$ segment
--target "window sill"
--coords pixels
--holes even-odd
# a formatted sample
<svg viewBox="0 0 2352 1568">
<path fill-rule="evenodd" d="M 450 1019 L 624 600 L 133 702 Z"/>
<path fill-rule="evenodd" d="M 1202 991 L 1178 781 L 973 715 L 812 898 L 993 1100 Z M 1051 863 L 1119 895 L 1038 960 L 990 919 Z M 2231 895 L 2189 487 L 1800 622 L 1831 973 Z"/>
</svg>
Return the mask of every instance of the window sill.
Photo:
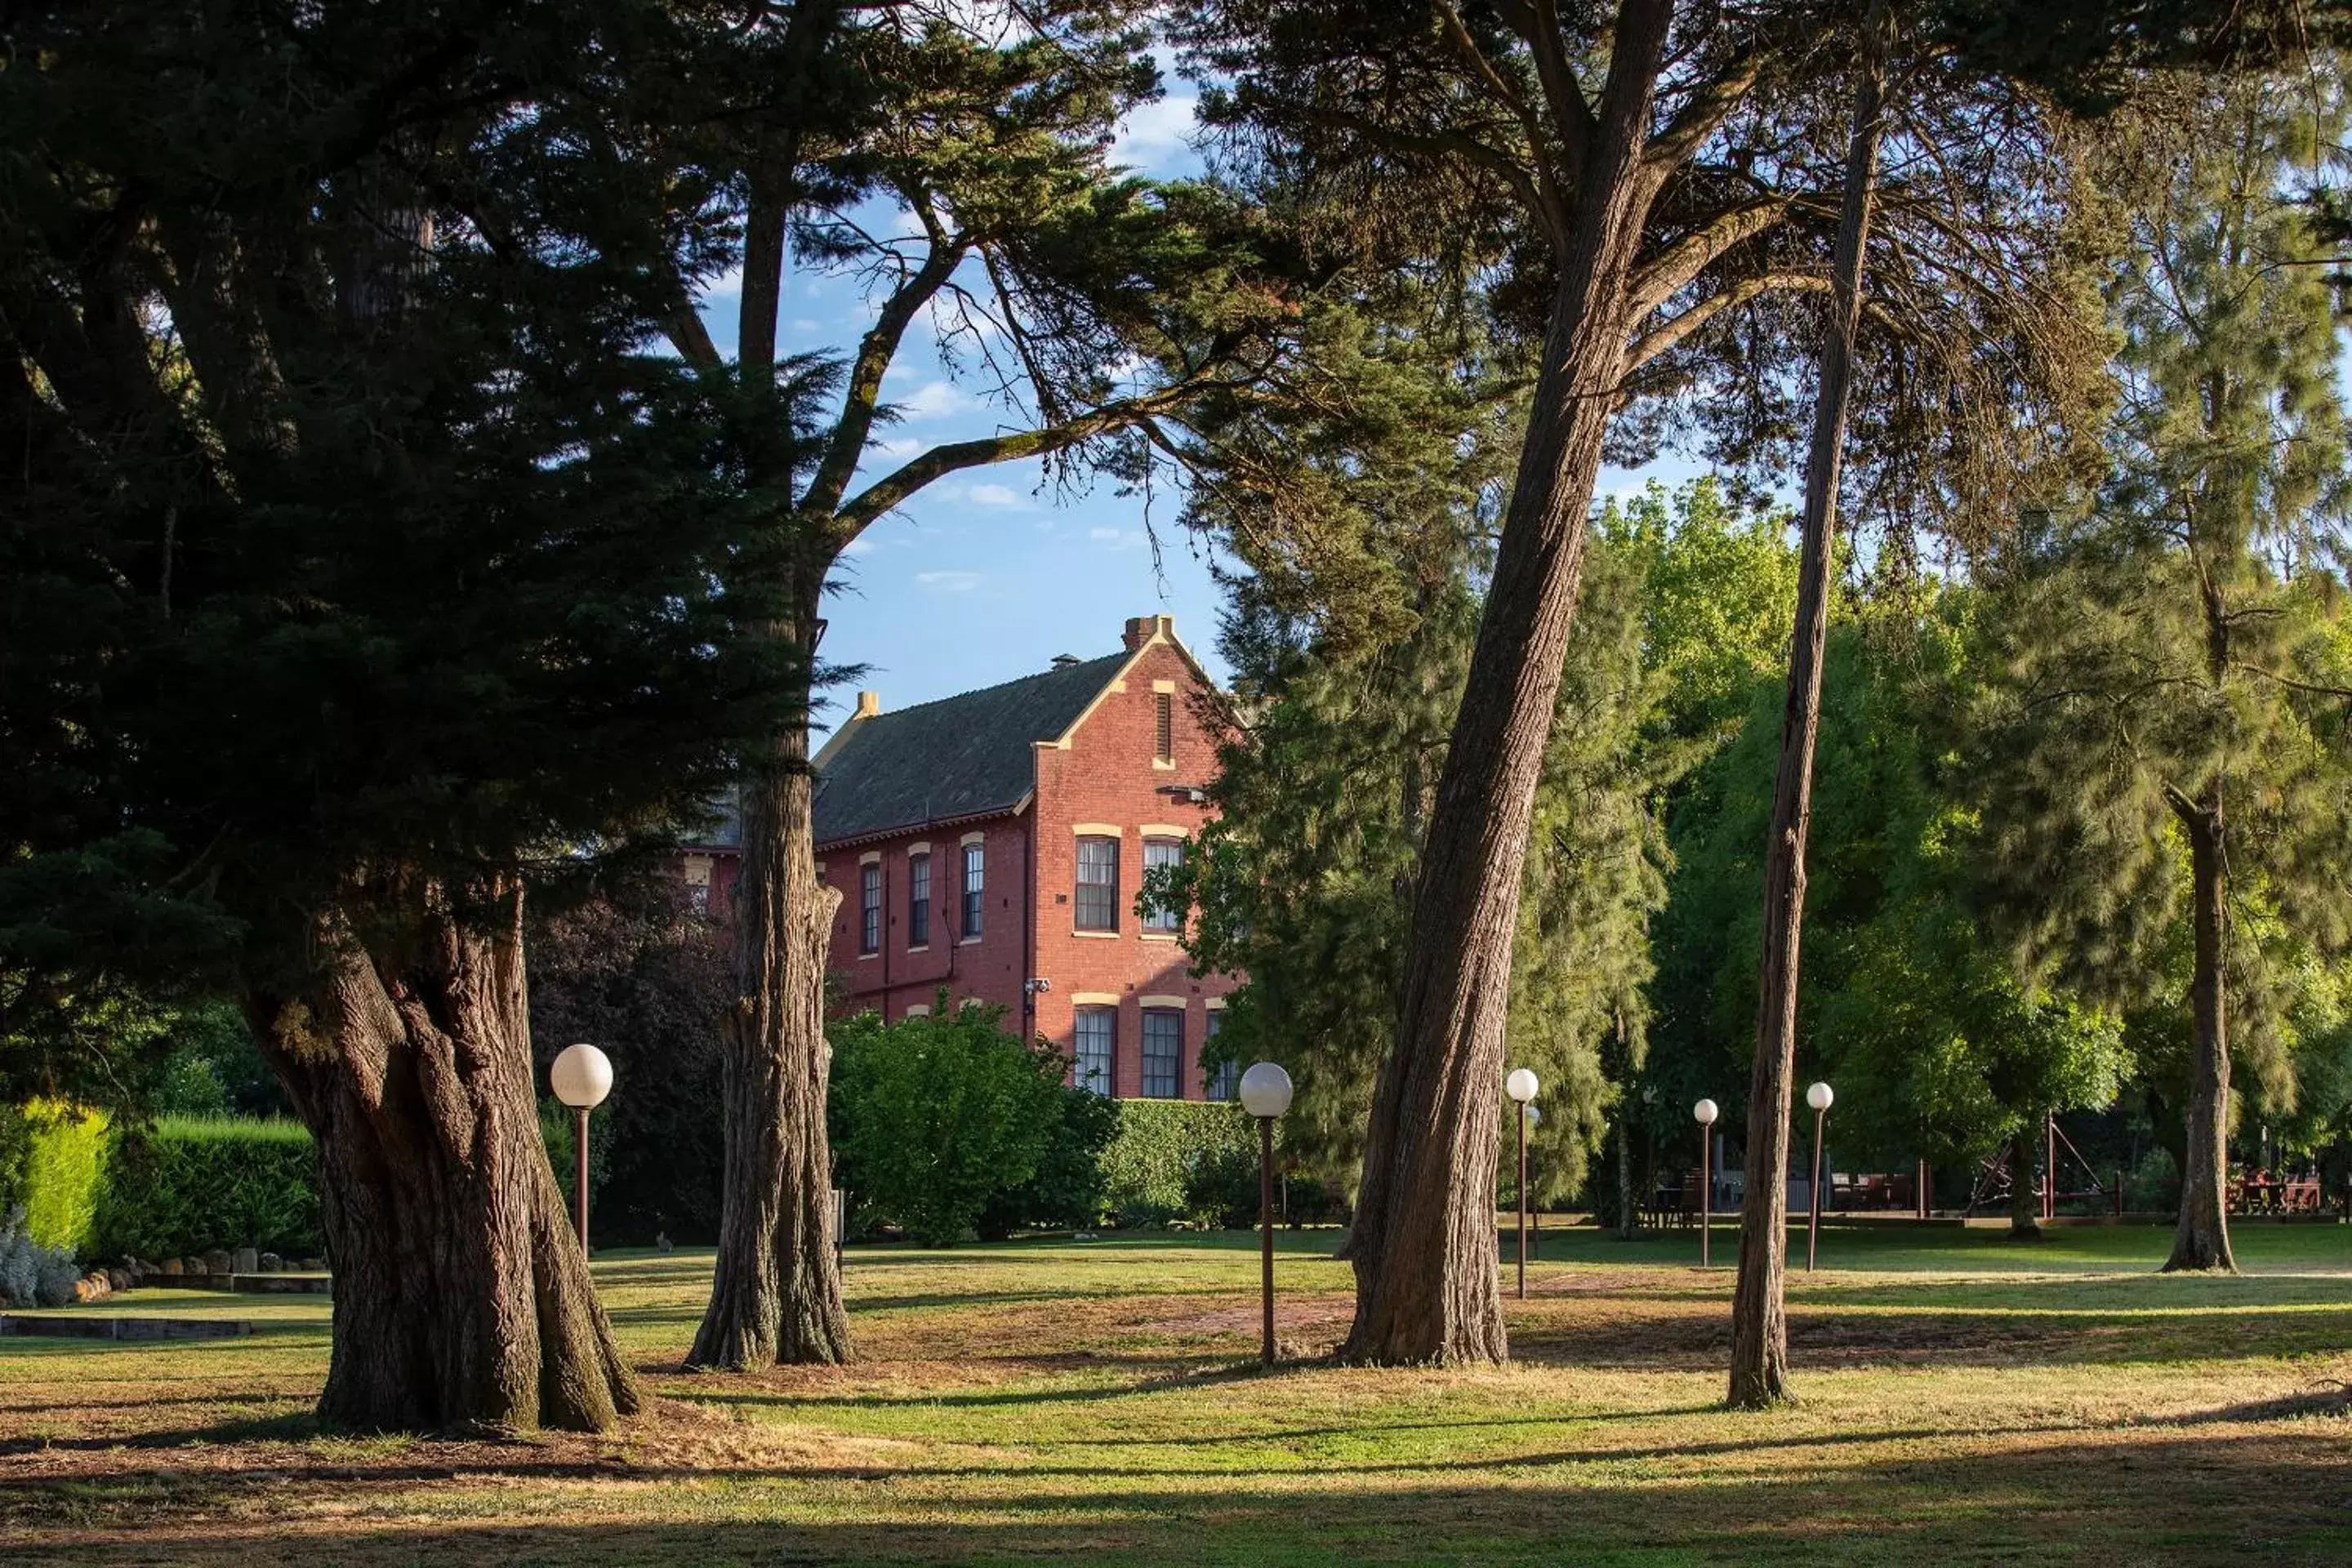
<svg viewBox="0 0 2352 1568">
<path fill-rule="evenodd" d="M 1174 943 L 1180 940 L 1181 933 L 1173 931 L 1147 931 L 1139 933 L 1142 941 Z"/>
<path fill-rule="evenodd" d="M 1115 930 L 1107 931 L 1083 930 L 1074 929 L 1071 934 L 1076 938 L 1099 940 L 1118 940 L 1122 933 Z"/>
<path fill-rule="evenodd" d="M 1173 760 L 1161 760 L 1155 758 L 1152 763 L 1152 766 L 1156 771 L 1176 772 L 1177 764 Z"/>
<path fill-rule="evenodd" d="M 903 951 L 909 955 L 927 952 L 930 950 L 928 942 L 921 944 L 909 946 Z"/>
<path fill-rule="evenodd" d="M 982 942 L 985 937 L 982 935 L 974 935 L 960 939 L 955 945 L 959 947 L 976 945 Z"/>
</svg>

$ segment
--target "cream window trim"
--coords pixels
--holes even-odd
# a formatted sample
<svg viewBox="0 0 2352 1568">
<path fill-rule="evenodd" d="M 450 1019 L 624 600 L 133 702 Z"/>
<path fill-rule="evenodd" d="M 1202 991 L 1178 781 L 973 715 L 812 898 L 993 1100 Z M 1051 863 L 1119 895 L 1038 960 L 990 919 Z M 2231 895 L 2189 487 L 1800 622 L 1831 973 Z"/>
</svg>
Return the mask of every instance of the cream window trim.
<svg viewBox="0 0 2352 1568">
<path fill-rule="evenodd" d="M 1073 825 L 1074 835 L 1077 837 L 1104 837 L 1116 838 L 1122 837 L 1124 831 L 1120 826 L 1109 824 L 1080 822 Z"/>
<path fill-rule="evenodd" d="M 929 1016 L 932 1010 L 931 1004 L 915 1004 L 908 1006 L 903 1016 L 908 1017 Z"/>
<path fill-rule="evenodd" d="M 1156 771 L 1171 772 L 1176 771 L 1177 765 L 1173 760 L 1162 760 L 1155 758 L 1152 763 L 1152 766 Z"/>
<path fill-rule="evenodd" d="M 955 945 L 959 947 L 964 946 L 978 945 L 985 940 L 984 935 L 976 934 L 961 938 Z"/>
<path fill-rule="evenodd" d="M 1204 1009 L 1211 1011 L 1218 1011 L 1223 1010 L 1226 1007 L 1228 999 L 1223 996 L 1206 998 L 1203 1003 Z"/>
<path fill-rule="evenodd" d="M 929 942 L 922 944 L 910 946 L 904 950 L 908 954 L 923 953 L 930 951 Z"/>
<path fill-rule="evenodd" d="M 860 857 L 859 863 L 860 867 L 880 863 L 883 858 L 882 853 L 878 849 L 864 852 Z"/>
<path fill-rule="evenodd" d="M 1163 931 L 1148 931 L 1139 933 L 1139 940 L 1150 942 L 1173 943 L 1179 941 L 1180 933 Z"/>
<path fill-rule="evenodd" d="M 1088 940 L 1118 940 L 1122 934 L 1119 931 L 1099 931 L 1073 929 L 1071 934 L 1074 938 Z"/>
<path fill-rule="evenodd" d="M 1122 999 L 1118 994 L 1087 992 L 1074 993 L 1071 999 L 1073 1006 L 1118 1005 Z"/>
<path fill-rule="evenodd" d="M 1155 679 L 1152 683 L 1152 690 L 1156 693 L 1175 693 L 1178 689 L 1177 683 L 1171 679 Z"/>
<path fill-rule="evenodd" d="M 905 853 L 909 857 L 931 853 L 931 844 L 928 841 L 919 841 L 907 847 Z"/>
<path fill-rule="evenodd" d="M 681 858 L 684 879 L 689 886 L 707 887 L 711 879 L 713 858 L 709 853 L 688 852 Z"/>
<path fill-rule="evenodd" d="M 1147 840 L 1160 838 L 1188 841 L 1191 837 L 1190 830 L 1178 826 L 1163 824 L 1145 824 L 1138 829 L 1139 837 Z"/>
<path fill-rule="evenodd" d="M 826 876 L 826 863 L 823 861 L 817 861 L 814 865 L 815 875 L 821 879 Z"/>
<path fill-rule="evenodd" d="M 984 844 L 986 837 L 985 832 L 976 831 L 962 836 L 959 842 L 961 846 L 969 846 L 978 844 Z"/>
<path fill-rule="evenodd" d="M 1183 1010 L 1187 1007 L 1188 998 L 1181 995 L 1161 994 L 1145 994 L 1139 998 L 1140 1006 L 1149 1009 Z"/>
</svg>

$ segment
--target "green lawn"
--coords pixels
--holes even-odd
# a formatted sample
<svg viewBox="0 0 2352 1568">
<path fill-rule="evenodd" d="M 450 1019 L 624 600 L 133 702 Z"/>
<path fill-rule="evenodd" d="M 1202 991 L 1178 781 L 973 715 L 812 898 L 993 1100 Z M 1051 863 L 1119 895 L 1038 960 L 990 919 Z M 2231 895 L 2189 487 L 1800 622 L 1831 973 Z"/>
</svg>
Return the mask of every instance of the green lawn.
<svg viewBox="0 0 2352 1568">
<path fill-rule="evenodd" d="M 708 1255 L 609 1255 L 596 1268 L 618 1331 L 660 1398 L 629 1431 L 610 1438 L 454 1442 L 320 1436 L 307 1415 L 325 1365 L 325 1304 L 310 1299 L 146 1293 L 116 1309 L 255 1317 L 253 1338 L 157 1344 L 0 1339 L 0 1561 L 199 1562 L 281 1553 L 342 1562 L 1076 1562 L 1259 1564 L 1523 1563 L 2313 1563 L 2352 1562 L 2352 1228 L 2247 1226 L 2236 1237 L 2244 1275 L 2223 1280 L 2157 1276 L 2169 1233 L 2148 1228 L 2069 1230 L 2026 1248 L 1992 1231 L 1829 1229 L 1821 1275 L 1796 1277 L 1790 1307 L 1803 1404 L 1762 1416 L 1720 1411 L 1734 1235 L 1718 1230 L 1716 1270 L 1697 1271 L 1691 1235 L 1624 1245 L 1587 1231 L 1549 1233 L 1527 1303 L 1509 1302 L 1516 1363 L 1480 1373 L 1366 1371 L 1304 1361 L 1269 1376 L 1255 1371 L 1255 1247 L 1245 1236 L 851 1252 L 846 1276 L 861 1360 L 855 1367 L 720 1379 L 677 1373 L 709 1276 Z M 1351 1277 L 1317 1233 L 1283 1237 L 1284 1339 L 1301 1359 L 1328 1352 L 1346 1329 Z"/>
</svg>

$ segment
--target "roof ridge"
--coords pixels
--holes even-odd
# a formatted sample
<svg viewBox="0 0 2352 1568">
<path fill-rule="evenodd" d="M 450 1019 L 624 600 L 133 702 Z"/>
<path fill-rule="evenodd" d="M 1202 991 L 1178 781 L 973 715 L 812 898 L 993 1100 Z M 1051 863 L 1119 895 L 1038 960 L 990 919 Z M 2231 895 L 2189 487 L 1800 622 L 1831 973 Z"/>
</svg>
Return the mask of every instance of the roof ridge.
<svg viewBox="0 0 2352 1568">
<path fill-rule="evenodd" d="M 927 709 L 1002 690 L 1031 681 L 1055 678 L 1065 678 L 1091 665 L 1108 662 L 1123 662 L 1129 657 L 1126 649 L 1116 653 L 1079 660 L 1074 665 L 1037 671 L 983 687 L 971 689 L 899 709 L 885 710 L 869 716 L 869 721 L 899 717 L 919 713 Z"/>
</svg>

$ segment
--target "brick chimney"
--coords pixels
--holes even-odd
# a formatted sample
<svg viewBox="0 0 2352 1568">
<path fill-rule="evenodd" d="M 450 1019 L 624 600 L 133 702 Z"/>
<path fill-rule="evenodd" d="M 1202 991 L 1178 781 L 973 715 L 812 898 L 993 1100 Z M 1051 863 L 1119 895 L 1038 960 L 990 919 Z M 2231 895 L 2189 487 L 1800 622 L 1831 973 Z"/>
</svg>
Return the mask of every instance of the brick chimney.
<svg viewBox="0 0 2352 1568">
<path fill-rule="evenodd" d="M 1161 615 L 1129 618 L 1125 624 L 1123 641 L 1127 651 L 1133 653 L 1156 637 L 1173 640 L 1173 616 Z"/>
<path fill-rule="evenodd" d="M 879 715 L 880 710 L 878 693 L 871 690 L 862 690 L 857 693 L 856 708 L 853 718 L 872 718 Z"/>
</svg>

